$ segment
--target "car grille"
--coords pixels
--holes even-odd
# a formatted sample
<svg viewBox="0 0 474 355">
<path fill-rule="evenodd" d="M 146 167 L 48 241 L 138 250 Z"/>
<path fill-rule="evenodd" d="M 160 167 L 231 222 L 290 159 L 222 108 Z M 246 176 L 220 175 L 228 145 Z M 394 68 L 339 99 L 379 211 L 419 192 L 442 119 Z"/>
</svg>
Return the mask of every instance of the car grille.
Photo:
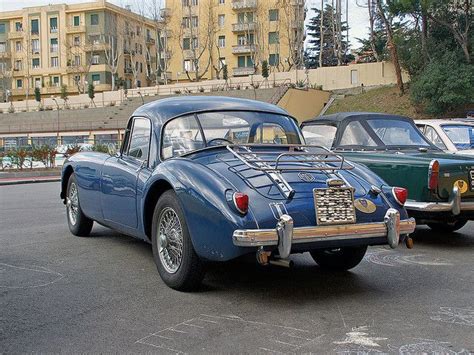
<svg viewBox="0 0 474 355">
<path fill-rule="evenodd" d="M 316 217 L 317 225 L 356 223 L 356 219 L 354 205 L 353 188 L 341 187 L 343 188 L 329 188 L 313 189 Z"/>
<path fill-rule="evenodd" d="M 469 172 L 470 188 L 471 191 L 474 191 L 474 170 L 470 170 Z"/>
</svg>

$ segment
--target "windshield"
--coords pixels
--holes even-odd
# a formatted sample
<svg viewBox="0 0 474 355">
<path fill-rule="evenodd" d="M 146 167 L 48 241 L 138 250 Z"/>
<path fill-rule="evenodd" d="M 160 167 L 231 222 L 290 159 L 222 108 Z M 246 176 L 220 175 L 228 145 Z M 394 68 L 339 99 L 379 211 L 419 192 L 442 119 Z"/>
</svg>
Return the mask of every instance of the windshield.
<svg viewBox="0 0 474 355">
<path fill-rule="evenodd" d="M 307 144 L 310 144 L 322 146 L 329 148 L 331 148 L 334 140 L 337 129 L 336 127 L 328 125 L 307 125 L 302 129 L 305 140 Z"/>
<path fill-rule="evenodd" d="M 377 118 L 350 122 L 346 127 L 339 143 L 339 148 L 352 147 L 363 147 L 369 149 L 383 149 L 394 148 L 398 149 L 423 147 L 424 148 L 436 148 L 430 144 L 413 123 L 404 120 L 396 119 L 391 119 Z"/>
<path fill-rule="evenodd" d="M 184 154 L 207 147 L 226 144 L 302 144 L 302 138 L 296 122 L 290 117 L 276 114 L 245 111 L 226 111 L 224 112 L 210 112 L 194 115 L 190 115 L 176 118 L 168 122 L 165 126 L 163 132 L 162 157 L 166 159 Z"/>
<path fill-rule="evenodd" d="M 457 124 L 455 125 L 443 125 L 441 126 L 443 130 L 458 150 L 465 150 L 474 148 L 474 126 Z"/>
</svg>

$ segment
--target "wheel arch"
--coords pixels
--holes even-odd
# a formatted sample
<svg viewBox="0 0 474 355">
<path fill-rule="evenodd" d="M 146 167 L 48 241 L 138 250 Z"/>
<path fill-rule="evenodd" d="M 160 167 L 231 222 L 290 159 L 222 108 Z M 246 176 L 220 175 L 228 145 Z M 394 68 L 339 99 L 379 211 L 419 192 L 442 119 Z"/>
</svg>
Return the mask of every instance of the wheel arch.
<svg viewBox="0 0 474 355">
<path fill-rule="evenodd" d="M 68 165 L 64 170 L 62 176 L 63 174 L 61 181 L 61 190 L 60 195 L 61 199 L 65 200 L 66 198 L 66 194 L 68 182 L 71 175 L 73 174 L 74 170 L 72 166 L 70 165 Z"/>
<path fill-rule="evenodd" d="M 144 230 L 145 234 L 149 241 L 151 241 L 151 232 L 153 219 L 153 215 L 156 204 L 163 193 L 169 190 L 174 190 L 173 186 L 166 180 L 160 179 L 152 183 L 148 191 L 145 198 L 143 209 L 143 222 Z"/>
</svg>

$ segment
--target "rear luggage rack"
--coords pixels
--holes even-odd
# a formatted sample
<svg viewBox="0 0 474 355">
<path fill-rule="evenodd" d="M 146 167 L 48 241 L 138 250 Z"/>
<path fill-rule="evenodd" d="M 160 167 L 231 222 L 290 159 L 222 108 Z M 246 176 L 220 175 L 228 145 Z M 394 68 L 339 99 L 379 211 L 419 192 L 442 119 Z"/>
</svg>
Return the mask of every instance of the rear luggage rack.
<svg viewBox="0 0 474 355">
<path fill-rule="evenodd" d="M 324 147 L 315 145 L 307 145 L 289 144 L 285 145 L 265 144 L 232 144 L 225 147 L 239 160 L 248 167 L 255 170 L 264 172 L 272 181 L 286 198 L 292 198 L 295 192 L 281 174 L 283 171 L 326 171 L 331 173 L 335 173 L 339 170 L 349 170 L 355 168 L 352 164 L 346 161 L 343 156 L 334 153 Z M 288 148 L 288 152 L 282 153 L 280 149 L 276 152 L 271 149 L 260 149 L 262 148 Z M 268 158 L 268 156 L 273 156 L 276 158 Z M 316 150 L 313 152 L 308 150 Z"/>
</svg>

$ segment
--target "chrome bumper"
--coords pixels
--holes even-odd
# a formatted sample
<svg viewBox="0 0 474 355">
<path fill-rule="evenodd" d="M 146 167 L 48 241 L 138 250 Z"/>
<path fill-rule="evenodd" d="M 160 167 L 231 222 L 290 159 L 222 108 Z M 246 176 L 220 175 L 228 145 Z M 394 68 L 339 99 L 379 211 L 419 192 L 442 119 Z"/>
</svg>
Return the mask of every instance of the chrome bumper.
<svg viewBox="0 0 474 355">
<path fill-rule="evenodd" d="M 386 237 L 389 245 L 394 248 L 398 245 L 400 234 L 411 234 L 415 229 L 416 224 L 413 218 L 406 219 L 401 221 L 399 212 L 392 208 L 387 211 L 383 222 L 353 224 L 341 225 L 329 225 L 293 228 L 293 221 L 291 217 L 287 215 L 283 215 L 278 222 L 275 229 L 236 230 L 233 235 L 233 243 L 237 246 L 248 247 L 271 246 L 278 246 L 280 258 L 287 258 L 290 253 L 292 244 L 305 243 L 311 243 L 325 241 L 335 241 L 361 239 L 365 239 L 377 237 Z"/>
<path fill-rule="evenodd" d="M 409 200 L 406 201 L 405 206 L 406 210 L 429 212 L 450 212 L 454 215 L 457 215 L 461 213 L 461 211 L 474 211 L 474 202 L 461 202 L 461 194 L 457 186 L 454 186 L 450 197 L 448 202 L 421 202 Z"/>
</svg>

